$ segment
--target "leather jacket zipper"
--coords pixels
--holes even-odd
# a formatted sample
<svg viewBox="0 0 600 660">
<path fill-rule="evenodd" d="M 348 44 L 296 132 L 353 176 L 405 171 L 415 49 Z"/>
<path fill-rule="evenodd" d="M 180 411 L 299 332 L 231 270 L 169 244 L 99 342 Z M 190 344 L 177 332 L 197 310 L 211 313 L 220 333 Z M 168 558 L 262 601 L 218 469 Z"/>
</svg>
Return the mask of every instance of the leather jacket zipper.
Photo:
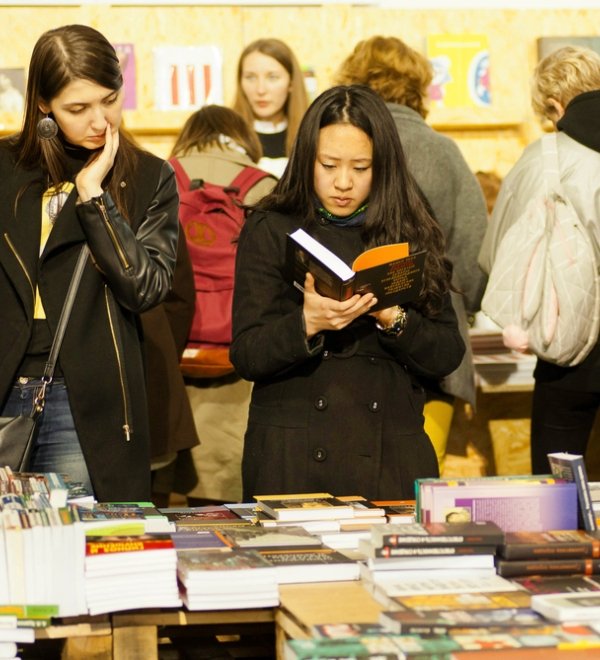
<svg viewBox="0 0 600 660">
<path fill-rule="evenodd" d="M 29 274 L 22 259 L 18 253 L 14 245 L 10 239 L 7 233 L 4 233 L 4 237 L 9 247 L 23 271 L 30 286 L 32 294 L 35 299 L 35 289 L 33 283 Z"/>
<path fill-rule="evenodd" d="M 111 223 L 104 201 L 102 197 L 96 197 L 91 200 L 99 212 L 105 225 L 107 231 L 122 266 L 125 270 L 129 270 L 131 266 L 128 261 L 125 251 L 123 248 L 118 236 Z"/>
<path fill-rule="evenodd" d="M 112 314 L 108 288 L 105 284 L 105 301 L 113 344 L 117 361 L 123 406 L 124 422 L 122 426 L 126 441 L 130 441 L 133 430 L 130 424 L 129 404 L 128 401 L 123 362 L 119 347 L 117 336 L 117 330 L 113 321 L 113 316 Z"/>
</svg>

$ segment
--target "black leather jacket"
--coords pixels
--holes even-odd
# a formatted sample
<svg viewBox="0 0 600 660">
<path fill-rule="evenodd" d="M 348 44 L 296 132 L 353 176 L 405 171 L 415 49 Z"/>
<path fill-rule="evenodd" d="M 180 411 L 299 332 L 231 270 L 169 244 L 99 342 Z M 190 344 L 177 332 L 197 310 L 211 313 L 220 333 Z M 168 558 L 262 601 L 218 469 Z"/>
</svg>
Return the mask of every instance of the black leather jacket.
<svg viewBox="0 0 600 660">
<path fill-rule="evenodd" d="M 173 215 L 178 213 L 178 200 L 170 165 L 165 162 L 161 168 L 156 190 L 140 224 L 133 227 L 121 216 L 109 193 L 105 193 L 77 206 L 77 212 L 96 265 L 101 270 L 118 302 L 129 310 L 140 313 L 154 306 L 163 300 L 170 288 L 175 263 L 178 234 L 178 224 L 173 222 Z"/>
<path fill-rule="evenodd" d="M 150 494 L 150 454 L 142 337 L 138 313 L 159 304 L 169 292 L 176 256 L 178 233 L 178 194 L 171 165 L 152 155 L 142 152 L 136 168 L 120 183 L 127 193 L 128 220 L 121 217 L 108 193 L 80 205 L 74 189 L 58 215 L 43 252 L 39 257 L 39 229 L 42 187 L 37 173 L 16 168 L 11 152 L 0 147 L 0 407 L 5 400 L 16 377 L 32 336 L 35 287 L 39 288 L 50 331 L 55 330 L 76 260 L 84 241 L 89 245 L 91 257 L 84 271 L 58 361 L 66 383 L 75 424 L 98 500 L 146 500 Z M 15 198 L 21 193 L 15 212 Z"/>
</svg>

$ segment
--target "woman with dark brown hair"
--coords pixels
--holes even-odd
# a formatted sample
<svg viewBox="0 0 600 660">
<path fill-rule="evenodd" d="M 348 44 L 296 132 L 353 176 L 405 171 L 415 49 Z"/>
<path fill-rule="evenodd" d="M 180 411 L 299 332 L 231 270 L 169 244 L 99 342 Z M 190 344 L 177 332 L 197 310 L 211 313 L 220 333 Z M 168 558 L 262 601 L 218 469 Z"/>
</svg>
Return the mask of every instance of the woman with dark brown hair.
<svg viewBox="0 0 600 660">
<path fill-rule="evenodd" d="M 87 25 L 69 25 L 44 32 L 33 49 L 29 70 L 23 130 L 0 142 L 0 414 L 7 416 L 29 413 L 43 374 L 58 319 L 78 256 L 86 243 L 90 253 L 66 331 L 55 376 L 47 388 L 46 402 L 30 467 L 33 471 L 66 473 L 73 481 L 80 482 L 100 500 L 142 500 L 150 497 L 150 447 L 140 314 L 163 301 L 171 286 L 178 238 L 178 197 L 172 169 L 166 162 L 139 149 L 122 129 L 123 78 L 115 50 L 103 35 Z"/>
</svg>

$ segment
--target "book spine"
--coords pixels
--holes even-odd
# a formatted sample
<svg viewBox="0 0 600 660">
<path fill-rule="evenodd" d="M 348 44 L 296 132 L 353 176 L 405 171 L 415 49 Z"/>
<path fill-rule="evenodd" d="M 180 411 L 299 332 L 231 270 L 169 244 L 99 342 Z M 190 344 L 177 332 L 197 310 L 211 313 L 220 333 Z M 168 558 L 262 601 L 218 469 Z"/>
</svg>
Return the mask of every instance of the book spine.
<svg viewBox="0 0 600 660">
<path fill-rule="evenodd" d="M 374 532 L 374 541 L 380 546 L 422 546 L 457 546 L 461 545 L 482 546 L 496 546 L 500 544 L 504 541 L 503 535 L 435 535 L 408 535 L 388 533 L 382 533 L 376 536 Z"/>
<path fill-rule="evenodd" d="M 528 575 L 596 575 L 600 574 L 600 560 L 588 559 L 574 559 L 572 560 L 536 561 L 518 560 L 498 560 L 496 566 L 497 574 L 503 577 L 514 577 Z"/>
<path fill-rule="evenodd" d="M 593 531 L 597 530 L 596 519 L 592 504 L 591 495 L 589 489 L 587 475 L 583 458 L 574 464 L 574 470 L 575 482 L 577 486 L 580 508 L 585 529 L 588 531 Z"/>
<path fill-rule="evenodd" d="M 530 544 L 522 543 L 501 545 L 498 552 L 501 557 L 505 559 L 516 560 L 541 559 L 586 558 L 595 558 L 600 557 L 600 541 L 591 541 L 588 543 L 568 543 Z"/>
<path fill-rule="evenodd" d="M 589 488 L 587 474 L 585 466 L 584 457 L 580 455 L 573 455 L 568 458 L 560 457 L 550 454 L 548 458 L 551 467 L 552 473 L 559 477 L 564 478 L 575 483 L 577 490 L 577 496 L 579 508 L 580 519 L 586 531 L 593 531 L 597 530 L 596 516 L 593 509 L 591 496 Z"/>
<path fill-rule="evenodd" d="M 434 547 L 428 546 L 404 546 L 384 545 L 372 549 L 373 556 L 377 558 L 400 557 L 413 557 L 422 556 L 426 557 L 445 556 L 479 555 L 482 554 L 495 554 L 496 546 L 492 545 L 458 545 Z"/>
</svg>

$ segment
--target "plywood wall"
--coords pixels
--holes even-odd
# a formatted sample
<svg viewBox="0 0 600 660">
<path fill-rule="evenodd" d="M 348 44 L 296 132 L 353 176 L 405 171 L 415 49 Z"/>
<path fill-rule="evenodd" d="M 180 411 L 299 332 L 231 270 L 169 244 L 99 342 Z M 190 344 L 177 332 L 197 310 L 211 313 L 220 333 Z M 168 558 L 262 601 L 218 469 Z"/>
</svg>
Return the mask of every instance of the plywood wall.
<svg viewBox="0 0 600 660">
<path fill-rule="evenodd" d="M 173 134 L 185 119 L 187 113 L 154 111 L 152 48 L 156 46 L 216 44 L 224 54 L 224 89 L 226 103 L 233 98 L 237 59 L 244 45 L 258 37 L 277 36 L 291 45 L 302 64 L 314 68 L 320 91 L 331 84 L 338 64 L 358 40 L 377 34 L 397 36 L 424 53 L 426 34 L 477 32 L 489 37 L 493 104 L 492 109 L 466 112 L 437 110 L 428 117 L 433 126 L 455 138 L 472 168 L 506 173 L 527 143 L 539 135 L 540 129 L 529 107 L 529 76 L 536 62 L 536 40 L 537 36 L 592 35 L 600 33 L 600 10 L 409 10 L 343 5 L 320 7 L 263 7 L 143 6 L 121 7 L 91 3 L 80 6 L 32 7 L 1 7 L 2 43 L 0 50 L 0 67 L 27 66 L 31 50 L 37 38 L 44 30 L 66 23 L 86 23 L 100 30 L 113 42 L 134 43 L 136 48 L 138 110 L 126 113 L 126 124 L 137 131 L 139 139 L 150 149 L 163 156 L 168 153 L 174 138 Z M 10 130 L 19 124 L 15 117 L 0 117 L 0 129 Z"/>
</svg>

